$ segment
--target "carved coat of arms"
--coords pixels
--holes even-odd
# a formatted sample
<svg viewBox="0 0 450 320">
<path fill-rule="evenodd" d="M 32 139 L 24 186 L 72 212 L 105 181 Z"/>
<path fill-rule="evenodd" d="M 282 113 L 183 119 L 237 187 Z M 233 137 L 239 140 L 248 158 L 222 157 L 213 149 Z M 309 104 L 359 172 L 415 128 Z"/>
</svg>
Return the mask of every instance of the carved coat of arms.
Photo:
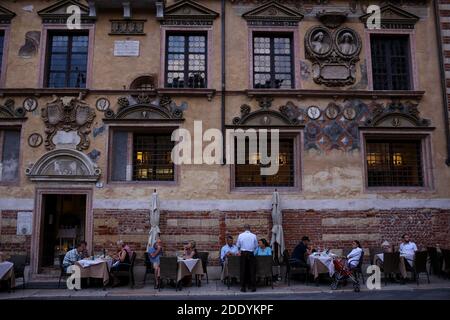
<svg viewBox="0 0 450 320">
<path fill-rule="evenodd" d="M 91 131 L 91 127 L 93 120 L 95 117 L 95 111 L 84 101 L 80 97 L 58 97 L 54 96 L 54 99 L 48 103 L 46 107 L 42 109 L 42 117 L 45 123 L 46 127 L 45 131 L 46 135 L 45 142 L 45 146 L 48 150 L 52 150 L 56 147 L 52 140 L 56 133 L 60 130 L 67 132 L 72 131 L 76 131 L 81 140 L 76 147 L 79 151 L 88 149 L 90 142 L 88 136 Z"/>
</svg>

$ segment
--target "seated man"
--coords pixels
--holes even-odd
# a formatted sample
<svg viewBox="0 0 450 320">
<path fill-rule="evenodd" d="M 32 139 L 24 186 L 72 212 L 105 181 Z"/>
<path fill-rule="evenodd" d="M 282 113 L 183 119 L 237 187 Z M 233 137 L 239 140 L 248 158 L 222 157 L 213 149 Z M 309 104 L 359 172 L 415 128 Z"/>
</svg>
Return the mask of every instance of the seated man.
<svg viewBox="0 0 450 320">
<path fill-rule="evenodd" d="M 63 261 L 63 266 L 65 271 L 67 272 L 67 268 L 70 266 L 74 265 L 76 261 L 82 260 L 85 256 L 86 249 L 87 243 L 84 241 L 82 241 L 77 244 L 76 248 L 73 249 L 68 251 L 65 255 Z"/>
<path fill-rule="evenodd" d="M 229 234 L 226 238 L 226 242 L 228 242 L 221 248 L 220 259 L 222 265 L 224 264 L 226 259 L 228 256 L 237 255 L 238 251 L 239 251 L 236 245 L 233 244 L 233 237 L 230 235 Z"/>
<path fill-rule="evenodd" d="M 302 237 L 301 241 L 295 248 L 293 252 L 291 257 L 293 261 L 293 265 L 299 267 L 303 266 L 307 266 L 307 264 L 306 260 L 308 255 L 311 254 L 311 249 L 309 249 L 309 245 L 310 241 L 309 237 L 305 236 L 303 237 Z"/>
<path fill-rule="evenodd" d="M 411 241 L 410 242 L 410 238 L 408 234 L 404 234 L 402 237 L 402 242 L 399 247 L 400 259 L 400 264 L 399 266 L 401 275 L 404 281 L 407 277 L 407 273 L 406 273 L 408 266 L 412 266 L 414 260 L 415 252 L 419 250 L 418 249 L 415 243 Z"/>
</svg>

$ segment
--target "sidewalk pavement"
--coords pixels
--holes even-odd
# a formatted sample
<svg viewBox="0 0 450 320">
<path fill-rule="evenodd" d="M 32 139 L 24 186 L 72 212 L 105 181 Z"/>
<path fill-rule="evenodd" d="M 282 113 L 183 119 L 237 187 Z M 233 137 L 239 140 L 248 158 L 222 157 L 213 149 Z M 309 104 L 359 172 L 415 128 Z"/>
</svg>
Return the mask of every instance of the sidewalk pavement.
<svg viewBox="0 0 450 320">
<path fill-rule="evenodd" d="M 180 291 L 176 291 L 173 287 L 167 286 L 160 291 L 153 289 L 153 282 L 149 281 L 144 287 L 141 283 L 137 283 L 134 290 L 127 286 L 113 288 L 108 287 L 104 290 L 101 288 L 89 288 L 76 291 L 66 289 L 63 282 L 64 289 L 21 289 L 20 284 L 13 293 L 4 292 L 0 292 L 0 300 L 3 299 L 122 299 L 126 300 L 135 299 L 193 299 L 202 297 L 208 299 L 244 299 L 256 293 L 241 293 L 239 285 L 234 284 L 230 289 L 219 280 L 210 280 L 208 285 L 204 280 L 201 287 L 185 287 Z M 274 283 L 274 290 L 269 286 L 258 286 L 256 294 L 260 297 L 266 296 L 269 299 L 279 297 L 287 297 L 301 295 L 320 298 L 321 296 L 332 293 L 336 294 L 343 293 L 352 293 L 353 289 L 351 284 L 336 290 L 331 290 L 330 285 L 325 282 L 317 286 L 314 284 L 305 285 L 296 281 L 291 281 L 291 286 L 287 286 L 284 282 L 278 282 Z M 419 286 L 414 282 L 409 282 L 406 284 L 389 283 L 386 287 L 383 280 L 381 290 L 375 290 L 378 292 L 411 292 L 438 291 L 447 292 L 450 300 L 450 280 L 439 278 L 433 276 L 430 277 L 431 283 L 427 284 L 426 279 L 422 279 Z M 371 291 L 365 285 L 361 285 L 361 294 L 370 297 Z M 447 294 L 443 294 L 445 299 Z"/>
</svg>

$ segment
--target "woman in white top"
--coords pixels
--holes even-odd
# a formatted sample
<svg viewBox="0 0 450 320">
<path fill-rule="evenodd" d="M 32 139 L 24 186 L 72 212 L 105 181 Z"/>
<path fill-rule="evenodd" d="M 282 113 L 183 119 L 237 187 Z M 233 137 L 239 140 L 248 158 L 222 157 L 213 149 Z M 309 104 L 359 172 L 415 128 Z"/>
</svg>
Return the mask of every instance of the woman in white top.
<svg viewBox="0 0 450 320">
<path fill-rule="evenodd" d="M 352 269 L 358 266 L 363 251 L 361 248 L 360 243 L 358 240 L 354 240 L 352 243 L 352 248 L 351 252 L 347 255 L 347 263 L 349 268 Z"/>
</svg>

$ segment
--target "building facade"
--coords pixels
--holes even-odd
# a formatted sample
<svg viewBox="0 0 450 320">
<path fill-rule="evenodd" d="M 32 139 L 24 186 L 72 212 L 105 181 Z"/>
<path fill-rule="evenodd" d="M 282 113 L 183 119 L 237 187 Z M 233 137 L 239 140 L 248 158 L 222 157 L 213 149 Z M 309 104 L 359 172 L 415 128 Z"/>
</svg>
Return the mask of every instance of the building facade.
<svg viewBox="0 0 450 320">
<path fill-rule="evenodd" d="M 450 246 L 450 187 L 447 82 L 448 4 L 431 1 L 266 1 L 215 0 L 191 1 L 46 1 L 0 1 L 0 251 L 7 254 L 28 253 L 33 274 L 44 273 L 54 265 L 57 255 L 82 238 L 95 253 L 112 249 L 120 238 L 142 254 L 148 240 L 150 197 L 156 188 L 161 202 L 161 235 L 169 255 L 180 249 L 184 240 L 195 240 L 199 250 L 209 251 L 212 263 L 217 263 L 218 252 L 227 234 L 238 235 L 244 223 L 250 223 L 259 237 L 271 238 L 271 194 L 276 188 L 281 194 L 286 247 L 291 251 L 302 236 L 307 234 L 317 246 L 344 249 L 356 238 L 367 248 L 380 245 L 384 240 L 397 244 L 402 233 L 408 232 L 419 245 Z M 212 142 L 206 132 L 225 133 L 231 129 L 278 129 L 280 140 L 277 175 L 261 176 L 261 153 L 249 153 L 245 164 L 203 163 L 192 141 L 192 163 L 175 164 L 171 159 L 172 133 L 179 128 L 188 129 L 194 137 L 203 137 L 203 150 Z M 381 17 L 379 25 L 367 8 L 371 4 L 379 5 Z M 225 156 L 216 150 L 215 156 L 220 160 Z"/>
</svg>

